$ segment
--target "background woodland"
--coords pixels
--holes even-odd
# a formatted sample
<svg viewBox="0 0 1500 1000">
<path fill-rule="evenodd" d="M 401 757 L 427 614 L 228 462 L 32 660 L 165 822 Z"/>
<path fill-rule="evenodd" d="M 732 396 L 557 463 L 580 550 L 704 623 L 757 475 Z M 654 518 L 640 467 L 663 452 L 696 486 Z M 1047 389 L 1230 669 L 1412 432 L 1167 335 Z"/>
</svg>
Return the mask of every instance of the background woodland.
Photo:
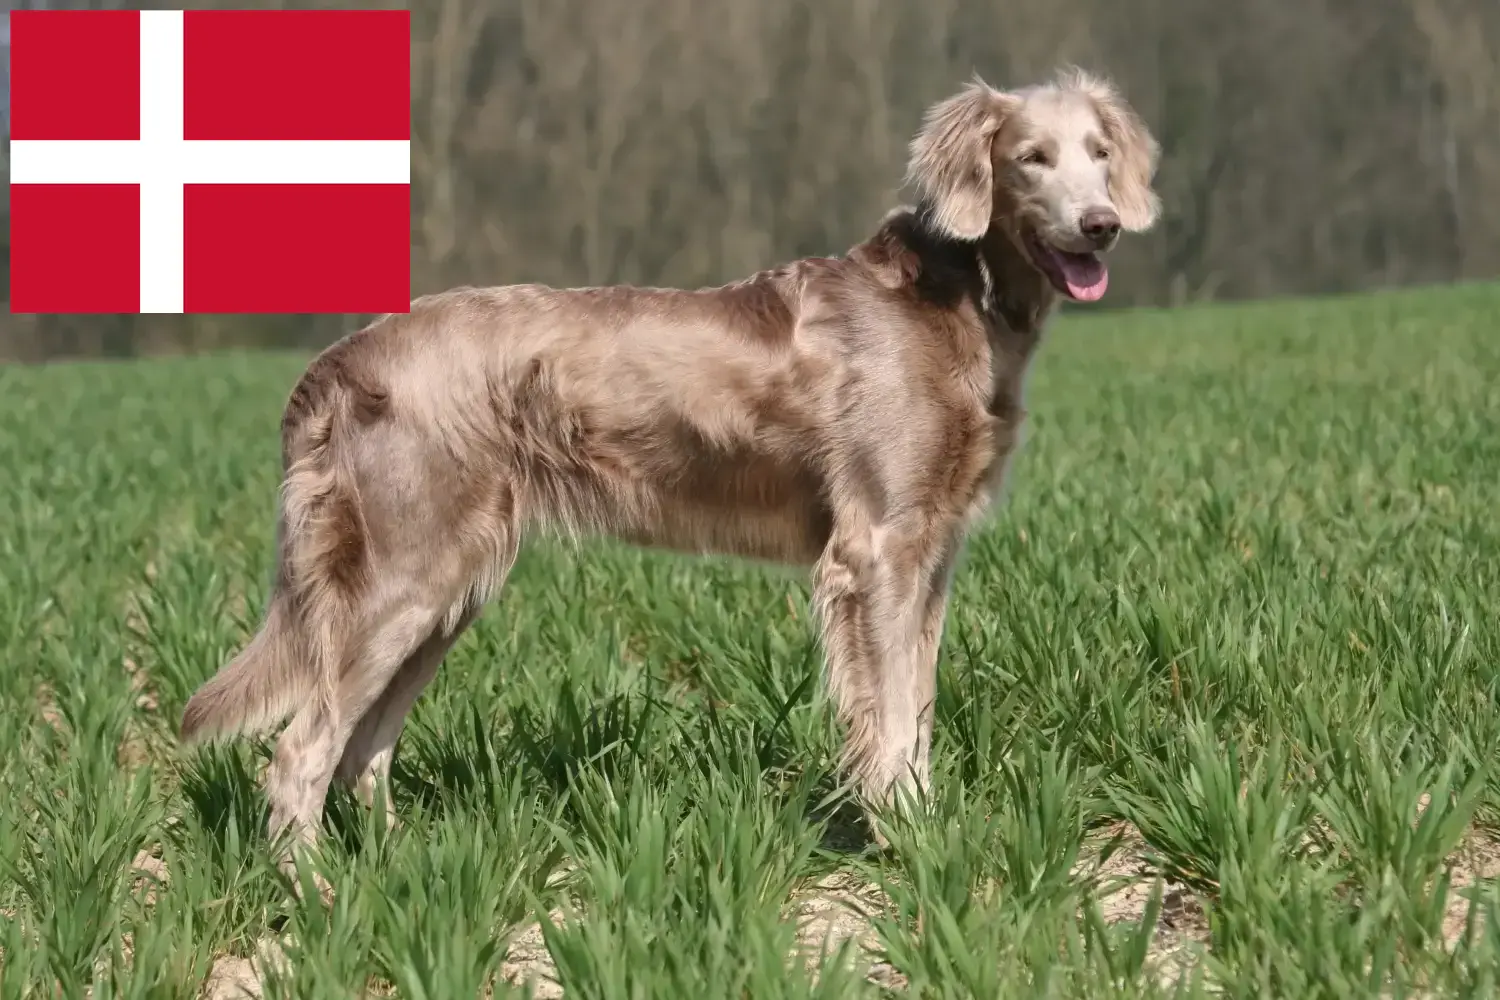
<svg viewBox="0 0 1500 1000">
<path fill-rule="evenodd" d="M 1500 276 L 1500 4 L 1490 0 L 773 0 L 426 0 L 412 5 L 412 294 L 467 282 L 715 284 L 794 256 L 839 254 L 866 235 L 899 197 L 907 143 L 925 107 L 976 73 L 1000 87 L 1037 81 L 1065 61 L 1110 74 L 1153 127 L 1162 144 L 1163 222 L 1117 255 L 1109 306 L 1332 293 Z M 0 314 L 0 359 L 322 344 L 359 324 L 365 317 L 37 317 Z"/>
</svg>

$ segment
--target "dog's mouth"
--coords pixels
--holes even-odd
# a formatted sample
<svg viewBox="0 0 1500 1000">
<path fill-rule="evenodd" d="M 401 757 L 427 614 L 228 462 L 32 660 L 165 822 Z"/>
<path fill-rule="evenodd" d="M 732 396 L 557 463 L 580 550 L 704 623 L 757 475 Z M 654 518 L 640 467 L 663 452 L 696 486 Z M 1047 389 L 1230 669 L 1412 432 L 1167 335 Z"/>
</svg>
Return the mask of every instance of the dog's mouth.
<svg viewBox="0 0 1500 1000">
<path fill-rule="evenodd" d="M 1078 253 L 1058 249 L 1034 232 L 1027 232 L 1026 241 L 1032 260 L 1058 291 L 1076 301 L 1093 302 L 1103 297 L 1108 286 L 1108 269 L 1100 255 L 1094 252 Z"/>
</svg>

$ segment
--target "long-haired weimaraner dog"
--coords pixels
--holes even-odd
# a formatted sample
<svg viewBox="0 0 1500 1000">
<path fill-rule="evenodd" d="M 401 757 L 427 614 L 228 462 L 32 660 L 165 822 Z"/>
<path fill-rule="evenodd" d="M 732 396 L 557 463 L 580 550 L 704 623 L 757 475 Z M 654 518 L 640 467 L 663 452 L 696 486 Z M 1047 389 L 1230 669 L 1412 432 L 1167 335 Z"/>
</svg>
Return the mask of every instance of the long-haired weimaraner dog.
<svg viewBox="0 0 1500 1000">
<path fill-rule="evenodd" d="M 1122 232 L 1149 229 L 1160 211 L 1152 185 L 1159 145 L 1109 82 L 1072 69 L 1043 85 L 1003 92 L 977 80 L 929 109 L 909 150 L 916 207 L 898 207 L 843 257 L 802 259 L 720 287 L 686 290 L 619 286 L 565 289 L 528 285 L 457 289 L 415 299 L 408 314 L 383 316 L 322 352 L 293 389 L 281 424 L 284 467 L 276 576 L 264 625 L 244 650 L 190 698 L 181 725 L 184 740 L 265 728 L 289 716 L 266 778 L 273 836 L 290 826 L 303 842 L 313 842 L 330 780 L 337 774 L 368 802 L 387 775 L 402 722 L 452 644 L 502 585 L 528 532 L 614 536 L 634 543 L 809 566 L 829 688 L 847 732 L 845 766 L 869 809 L 889 803 L 895 789 L 927 786 L 937 657 L 951 579 L 964 538 L 996 496 L 1023 423 L 1023 379 L 1048 317 L 1060 299 L 1099 300 L 1109 277 L 1103 258 Z"/>
</svg>

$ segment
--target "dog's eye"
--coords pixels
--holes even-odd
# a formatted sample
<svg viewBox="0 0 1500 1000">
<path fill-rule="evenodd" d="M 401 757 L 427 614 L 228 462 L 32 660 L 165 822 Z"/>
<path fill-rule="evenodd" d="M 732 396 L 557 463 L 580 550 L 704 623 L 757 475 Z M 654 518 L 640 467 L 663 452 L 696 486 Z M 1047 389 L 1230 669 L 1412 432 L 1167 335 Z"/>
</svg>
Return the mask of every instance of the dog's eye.
<svg viewBox="0 0 1500 1000">
<path fill-rule="evenodd" d="M 1022 154 L 1019 159 L 1021 163 L 1032 165 L 1046 165 L 1047 161 L 1046 153 L 1039 149 L 1030 149 Z"/>
<path fill-rule="evenodd" d="M 1108 148 L 1100 145 L 1095 152 L 1095 158 L 1101 160 L 1106 160 L 1110 159 L 1110 152 Z"/>
</svg>

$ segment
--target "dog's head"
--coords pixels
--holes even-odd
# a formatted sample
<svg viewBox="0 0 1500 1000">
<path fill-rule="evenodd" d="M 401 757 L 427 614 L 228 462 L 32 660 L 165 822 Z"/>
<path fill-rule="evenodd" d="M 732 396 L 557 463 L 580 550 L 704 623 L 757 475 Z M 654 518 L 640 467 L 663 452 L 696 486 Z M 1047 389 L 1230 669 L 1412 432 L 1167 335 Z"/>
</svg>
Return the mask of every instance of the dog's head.
<svg viewBox="0 0 1500 1000">
<path fill-rule="evenodd" d="M 1105 293 L 1108 271 L 1100 255 L 1113 248 L 1121 231 L 1146 231 L 1156 220 L 1161 204 L 1151 185 L 1160 148 L 1143 123 L 1108 81 L 1071 69 L 1049 84 L 1012 91 L 999 91 L 977 80 L 960 93 L 931 107 L 912 145 L 909 174 L 928 219 L 944 236 L 972 242 L 998 228 L 1060 293 L 1077 300 L 1095 301 Z"/>
</svg>

